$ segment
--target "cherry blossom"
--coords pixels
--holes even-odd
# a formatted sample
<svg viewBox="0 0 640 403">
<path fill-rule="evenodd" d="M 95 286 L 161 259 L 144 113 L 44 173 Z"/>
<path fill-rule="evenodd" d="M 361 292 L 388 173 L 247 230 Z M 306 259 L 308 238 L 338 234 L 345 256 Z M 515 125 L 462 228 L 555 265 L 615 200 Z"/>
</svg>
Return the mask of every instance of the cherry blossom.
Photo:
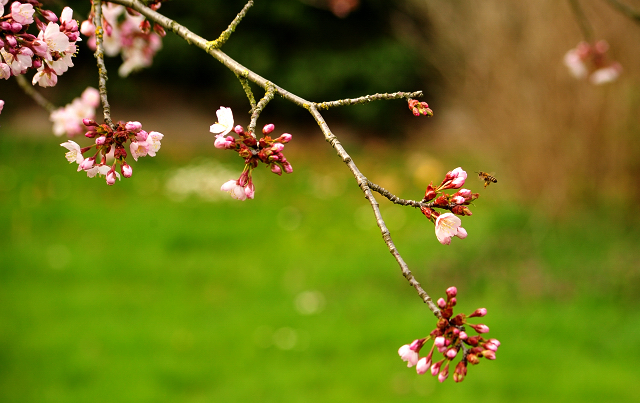
<svg viewBox="0 0 640 403">
<path fill-rule="evenodd" d="M 439 242 L 445 245 L 450 245 L 452 236 L 456 236 L 462 239 L 467 236 L 467 232 L 461 226 L 461 220 L 452 213 L 443 213 L 437 219 L 435 225 L 435 230 L 436 236 Z"/>
<path fill-rule="evenodd" d="M 210 132 L 216 134 L 216 142 L 218 142 L 218 139 L 223 138 L 234 129 L 234 121 L 233 114 L 231 108 L 225 107 L 220 107 L 216 114 L 219 121 L 210 126 Z"/>
<path fill-rule="evenodd" d="M 75 162 L 79 164 L 83 162 L 84 158 L 80 146 L 75 142 L 69 139 L 69 141 L 59 144 L 63 147 L 67 148 L 69 151 L 65 155 L 66 159 L 71 163 Z"/>
<path fill-rule="evenodd" d="M 235 199 L 243 201 L 246 200 L 247 196 L 244 187 L 238 184 L 238 181 L 234 180 L 230 180 L 224 183 L 221 187 L 221 191 L 224 191 L 228 193 Z"/>
<path fill-rule="evenodd" d="M 33 5 L 26 3 L 25 4 L 15 1 L 11 6 L 11 16 L 15 22 L 24 25 L 32 24 L 34 21 L 33 17 L 34 11 Z"/>
</svg>

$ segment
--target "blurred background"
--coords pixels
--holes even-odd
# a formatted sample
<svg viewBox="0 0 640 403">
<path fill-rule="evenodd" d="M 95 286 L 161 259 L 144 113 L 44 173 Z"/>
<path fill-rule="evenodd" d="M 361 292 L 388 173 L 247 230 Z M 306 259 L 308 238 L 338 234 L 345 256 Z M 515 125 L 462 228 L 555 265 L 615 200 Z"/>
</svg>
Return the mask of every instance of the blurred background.
<svg viewBox="0 0 640 403">
<path fill-rule="evenodd" d="M 432 225 L 418 212 L 378 199 L 398 249 L 428 293 L 437 300 L 451 284 L 457 286 L 459 313 L 487 307 L 489 314 L 481 320 L 502 343 L 497 360 L 471 367 L 463 384 L 418 375 L 398 358 L 397 348 L 431 332 L 436 321 L 403 277 L 382 241 L 369 206 L 350 175 L 306 111 L 275 98 L 263 114 L 258 124 L 275 123 L 277 132 L 294 134 L 285 151 L 295 173 L 280 178 L 263 168 L 255 171 L 256 199 L 239 203 L 217 189 L 223 182 L 238 177 L 243 165 L 237 156 L 215 149 L 209 128 L 220 105 L 232 107 L 237 123 L 247 126 L 249 105 L 234 75 L 195 48 L 168 33 L 152 67 L 122 80 L 115 74 L 121 60 L 108 60 L 110 99 L 115 120 L 135 120 L 165 135 L 159 154 L 133 164 L 134 176 L 109 188 L 101 179 L 88 179 L 67 163 L 44 110 L 34 108 L 12 80 L 0 82 L 0 98 L 5 100 L 0 127 L 0 402 L 236 402 L 403 402 L 452 397 L 482 402 L 593 401 L 639 400 L 636 339 L 640 336 L 640 234 L 637 201 L 640 197 L 640 26 L 603 1 L 580 2 L 597 39 L 609 41 L 608 57 L 624 67 L 619 80 L 598 87 L 572 77 L 561 60 L 584 38 L 568 1 L 540 0 L 533 2 L 422 0 L 258 0 L 222 51 L 291 92 L 317 102 L 383 92 L 423 90 L 435 117 L 415 118 L 400 100 L 326 111 L 325 118 L 367 178 L 404 198 L 421 199 L 426 185 L 456 167 L 493 173 L 499 181 L 486 189 L 471 176 L 465 186 L 482 195 L 462 222 L 470 236 L 443 247 L 435 238 Z M 245 4 L 241 1 L 183 1 L 166 2 L 160 10 L 207 39 L 215 39 Z M 60 106 L 98 82 L 91 52 L 81 43 L 75 66 L 42 94 Z M 78 20 L 88 13 L 88 1 L 72 1 Z M 640 11 L 640 0 L 623 1 Z"/>
</svg>

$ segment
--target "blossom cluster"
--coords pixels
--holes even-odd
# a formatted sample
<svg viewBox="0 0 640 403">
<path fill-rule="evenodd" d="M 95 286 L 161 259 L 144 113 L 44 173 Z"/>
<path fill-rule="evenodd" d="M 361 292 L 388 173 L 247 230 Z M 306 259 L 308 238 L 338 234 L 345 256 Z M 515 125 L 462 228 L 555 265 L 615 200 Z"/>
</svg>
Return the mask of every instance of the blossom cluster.
<svg viewBox="0 0 640 403">
<path fill-rule="evenodd" d="M 470 324 L 467 319 L 475 317 L 484 317 L 487 312 L 486 308 L 479 308 L 469 315 L 461 314 L 453 316 L 453 308 L 457 302 L 457 289 L 453 286 L 446 290 L 447 300 L 440 298 L 437 302 L 441 315 L 434 330 L 427 337 L 415 340 L 410 344 L 405 344 L 399 348 L 398 353 L 403 361 L 407 362 L 408 367 L 416 366 L 417 374 L 423 374 L 429 371 L 434 376 L 438 375 L 438 379 L 441 383 L 448 378 L 450 366 L 455 358 L 461 353 L 462 357 L 455 367 L 453 377 L 455 382 L 461 382 L 467 374 L 467 364 L 477 365 L 482 357 L 494 361 L 500 342 L 495 338 L 486 339 L 481 335 L 489 332 L 488 326 L 481 324 Z M 419 353 L 428 340 L 433 340 L 434 342 L 427 356 L 420 357 Z M 471 327 L 478 335 L 470 336 L 466 333 L 465 325 Z M 434 355 L 435 350 L 443 355 L 442 359 L 435 362 Z"/>
<path fill-rule="evenodd" d="M 433 111 L 429 107 L 429 105 L 425 102 L 421 102 L 417 100 L 413 99 L 408 99 L 408 106 L 414 115 L 415 116 L 429 116 L 429 117 L 433 116 Z"/>
<path fill-rule="evenodd" d="M 70 140 L 60 145 L 69 150 L 65 155 L 69 162 L 78 164 L 78 171 L 86 171 L 88 177 L 105 176 L 108 185 L 112 185 L 120 178 L 120 174 L 126 178 L 132 177 L 132 168 L 126 161 L 127 147 L 135 161 L 140 157 L 148 155 L 153 157 L 160 148 L 163 134 L 153 131 L 148 133 L 142 129 L 142 125 L 137 121 L 119 122 L 114 130 L 106 124 L 97 124 L 93 119 L 84 119 L 83 123 L 87 128 L 86 137 L 95 139 L 95 144 L 82 148 L 75 142 Z M 85 159 L 84 154 L 95 148 L 95 153 L 91 156 Z M 109 157 L 114 158 L 113 162 L 108 162 Z M 116 170 L 119 164 L 120 172 Z"/>
<path fill-rule="evenodd" d="M 261 162 L 269 166 L 272 172 L 280 176 L 282 172 L 289 173 L 293 172 L 293 168 L 282 152 L 285 143 L 289 142 L 292 138 L 291 134 L 285 133 L 274 139 L 270 135 L 276 127 L 272 124 L 268 124 L 263 127 L 263 137 L 259 139 L 251 132 L 246 131 L 241 125 L 234 126 L 234 121 L 231 109 L 226 107 L 222 107 L 216 112 L 218 121 L 210 127 L 210 131 L 217 135 L 214 144 L 216 148 L 234 150 L 246 162 L 242 173 L 238 180 L 230 180 L 222 185 L 221 190 L 227 192 L 234 198 L 239 200 L 254 199 L 255 189 L 252 179 L 252 171 Z M 240 138 L 236 138 L 228 134 L 233 130 Z"/>
<path fill-rule="evenodd" d="M 446 245 L 450 244 L 452 236 L 455 236 L 462 239 L 467 237 L 467 231 L 461 226 L 461 219 L 456 215 L 463 216 L 468 216 L 473 214 L 467 206 L 473 201 L 479 197 L 479 193 L 473 193 L 468 189 L 460 189 L 464 184 L 467 178 L 467 174 L 460 166 L 446 174 L 444 179 L 440 185 L 434 188 L 432 183 L 427 187 L 423 203 L 430 202 L 431 207 L 422 206 L 421 211 L 429 220 L 435 223 L 435 230 L 436 236 L 439 242 Z M 452 194 L 443 193 L 442 190 L 459 189 L 456 193 Z M 436 211 L 435 208 L 445 209 L 451 211 L 443 214 Z"/>
<path fill-rule="evenodd" d="M 42 4 L 35 0 L 21 1 L 15 1 L 8 7 L 8 0 L 0 0 L 0 78 L 8 79 L 9 77 L 24 74 L 30 69 L 38 70 L 32 80 L 33 85 L 38 84 L 43 87 L 55 86 L 57 82 L 57 77 L 73 66 L 72 57 L 76 52 L 76 42 L 80 40 L 77 21 L 72 18 L 73 11 L 68 6 L 64 8 L 59 19 L 53 12 L 42 8 Z M 27 32 L 34 22 L 38 31 L 37 36 Z M 42 17 L 44 21 L 37 17 Z"/>
<path fill-rule="evenodd" d="M 575 78 L 580 79 L 588 78 L 591 83 L 597 85 L 608 83 L 616 80 L 622 71 L 622 66 L 617 62 L 609 61 L 605 54 L 609 48 L 607 41 L 601 40 L 592 45 L 586 42 L 581 42 L 573 49 L 567 52 L 564 57 L 564 63 Z"/>
<path fill-rule="evenodd" d="M 152 31 L 150 22 L 142 15 L 134 10 L 110 3 L 102 3 L 102 23 L 105 34 L 103 38 L 104 53 L 108 56 L 114 56 L 121 54 L 123 62 L 118 71 L 120 76 L 125 77 L 131 73 L 151 65 L 155 54 L 162 46 L 161 38 L 165 36 L 165 31 L 160 25 L 154 24 Z M 92 49 L 96 50 L 96 28 L 94 24 L 95 15 L 92 11 L 87 20 L 83 21 L 80 28 L 82 34 L 89 37 L 87 44 Z M 147 5 L 156 11 L 161 5 L 159 1 Z"/>
<path fill-rule="evenodd" d="M 50 119 L 53 123 L 53 134 L 60 137 L 64 134 L 71 137 L 84 133 L 86 131 L 83 119 L 94 119 L 95 115 L 95 110 L 98 106 L 100 102 L 100 95 L 97 89 L 89 87 L 77 98 L 70 103 L 53 111 L 50 115 Z"/>
</svg>

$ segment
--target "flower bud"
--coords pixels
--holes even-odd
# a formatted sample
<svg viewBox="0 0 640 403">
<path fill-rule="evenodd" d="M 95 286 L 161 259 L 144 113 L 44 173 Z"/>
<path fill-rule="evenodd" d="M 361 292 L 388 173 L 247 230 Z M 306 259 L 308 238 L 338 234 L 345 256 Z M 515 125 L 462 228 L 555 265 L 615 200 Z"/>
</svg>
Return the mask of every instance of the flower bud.
<svg viewBox="0 0 640 403">
<path fill-rule="evenodd" d="M 98 125 L 95 120 L 86 118 L 82 119 L 83 123 L 86 127 L 97 127 Z"/>
<path fill-rule="evenodd" d="M 456 296 L 457 294 L 457 288 L 454 286 L 450 287 L 446 290 L 446 292 L 447 298 L 450 299 Z"/>
<path fill-rule="evenodd" d="M 487 313 L 487 309 L 485 308 L 479 308 L 467 317 L 470 317 L 468 318 L 475 317 L 482 317 L 486 315 Z"/>
<path fill-rule="evenodd" d="M 271 172 L 272 172 L 280 176 L 282 173 L 280 166 L 279 166 L 276 164 L 272 164 L 271 167 Z"/>
<path fill-rule="evenodd" d="M 292 135 L 288 133 L 284 133 L 277 139 L 275 140 L 281 143 L 287 143 L 292 140 Z"/>
<path fill-rule="evenodd" d="M 496 353 L 493 351 L 489 350 L 485 350 L 482 352 L 482 356 L 490 360 L 495 360 L 496 358 Z"/>
<path fill-rule="evenodd" d="M 95 32 L 96 28 L 94 24 L 88 20 L 86 20 L 81 23 L 80 30 L 81 33 L 86 36 L 91 36 L 95 34 Z"/>
<path fill-rule="evenodd" d="M 291 164 L 285 161 L 283 162 L 283 166 L 285 173 L 291 173 L 293 172 L 293 168 L 292 168 Z"/>
<path fill-rule="evenodd" d="M 272 132 L 275 128 L 275 125 L 273 124 L 268 124 L 264 126 L 262 130 L 263 134 L 267 135 L 268 134 Z"/>
<path fill-rule="evenodd" d="M 483 324 L 470 324 L 469 326 L 473 328 L 476 332 L 481 334 L 490 332 L 489 331 L 489 327 Z"/>
<path fill-rule="evenodd" d="M 427 357 L 424 357 L 420 358 L 416 365 L 416 372 L 421 375 L 427 372 L 431 364 L 430 359 L 429 361 Z"/>
<path fill-rule="evenodd" d="M 240 125 L 236 125 L 233 130 L 234 130 L 235 133 L 239 135 L 244 134 L 244 130 L 242 126 Z"/>
<path fill-rule="evenodd" d="M 40 9 L 40 12 L 41 14 L 47 21 L 56 23 L 58 21 L 58 17 L 52 11 L 48 10 Z"/>
<path fill-rule="evenodd" d="M 437 195 L 436 191 L 435 193 L 435 188 L 433 188 L 432 183 L 430 183 L 427 188 L 425 192 L 425 195 L 423 201 L 426 202 L 434 199 Z"/>
<path fill-rule="evenodd" d="M 446 305 L 446 303 L 444 299 L 443 298 L 439 298 L 437 301 L 437 304 L 440 309 L 444 309 Z"/>
<path fill-rule="evenodd" d="M 454 359 L 456 356 L 458 352 L 458 350 L 454 348 L 452 348 L 448 350 L 447 351 L 445 354 L 446 357 L 450 360 Z"/>
<path fill-rule="evenodd" d="M 129 165 L 125 163 L 123 163 L 121 167 L 121 171 L 122 175 L 126 178 L 130 178 L 132 175 L 132 167 Z"/>
<path fill-rule="evenodd" d="M 95 141 L 96 145 L 104 145 L 106 141 L 106 136 L 101 136 L 97 138 L 96 139 Z"/>
<path fill-rule="evenodd" d="M 132 132 L 137 133 L 141 130 L 142 126 L 140 122 L 134 121 L 130 121 L 125 124 L 125 129 Z"/>
<path fill-rule="evenodd" d="M 109 186 L 114 185 L 116 181 L 116 177 L 115 172 L 112 168 L 107 174 L 106 177 L 106 181 Z"/>
</svg>

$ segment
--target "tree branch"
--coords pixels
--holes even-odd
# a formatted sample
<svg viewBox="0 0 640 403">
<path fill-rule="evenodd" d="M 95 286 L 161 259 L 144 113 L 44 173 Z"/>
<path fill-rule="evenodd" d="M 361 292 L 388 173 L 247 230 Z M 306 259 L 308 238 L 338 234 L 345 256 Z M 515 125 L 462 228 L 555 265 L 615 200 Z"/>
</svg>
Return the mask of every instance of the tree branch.
<svg viewBox="0 0 640 403">
<path fill-rule="evenodd" d="M 606 0 L 612 7 L 616 9 L 623 14 L 630 18 L 636 23 L 640 24 L 640 12 L 636 10 L 625 4 L 624 4 L 617 0 Z"/>
<path fill-rule="evenodd" d="M 396 260 L 404 276 L 411 286 L 415 288 L 419 296 L 428 306 L 435 316 L 440 317 L 440 310 L 415 278 L 395 246 L 380 212 L 379 206 L 369 186 L 369 181 L 359 170 L 356 165 L 336 137 L 331 131 L 318 110 L 320 104 L 325 108 L 336 106 L 359 103 L 364 103 L 380 99 L 391 99 L 406 98 L 410 96 L 421 96 L 421 92 L 410 93 L 378 94 L 359 98 L 352 100 L 346 100 L 317 104 L 300 97 L 272 83 L 239 63 L 218 49 L 211 46 L 212 41 L 207 41 L 182 25 L 147 7 L 138 0 L 111 0 L 112 3 L 127 6 L 139 12 L 150 20 L 160 25 L 167 30 L 175 33 L 189 43 L 201 48 L 238 76 L 250 81 L 265 89 L 266 95 L 254 109 L 260 108 L 260 103 L 265 102 L 268 95 L 272 98 L 277 94 L 289 101 L 308 110 L 316 121 L 325 137 L 351 171 L 356 179 L 359 186 L 371 204 L 378 226 L 381 231 L 383 239 L 389 250 Z"/>
<path fill-rule="evenodd" d="M 94 8 L 94 24 L 96 28 L 96 49 L 94 56 L 96 59 L 98 67 L 99 79 L 99 91 L 101 100 L 103 107 L 104 121 L 108 124 L 110 128 L 115 129 L 111 116 L 111 111 L 107 96 L 106 82 L 108 78 L 106 67 L 104 61 L 104 55 L 103 38 L 104 30 L 102 26 L 102 0 L 94 0 L 93 6 Z"/>
<path fill-rule="evenodd" d="M 334 101 L 318 103 L 316 105 L 318 109 L 328 109 L 334 107 L 368 103 L 373 101 L 382 100 L 389 100 L 403 98 L 407 99 L 420 97 L 423 95 L 422 91 L 418 91 L 410 93 L 400 92 L 389 94 L 388 93 L 369 95 L 352 99 L 346 99 Z"/>
</svg>

